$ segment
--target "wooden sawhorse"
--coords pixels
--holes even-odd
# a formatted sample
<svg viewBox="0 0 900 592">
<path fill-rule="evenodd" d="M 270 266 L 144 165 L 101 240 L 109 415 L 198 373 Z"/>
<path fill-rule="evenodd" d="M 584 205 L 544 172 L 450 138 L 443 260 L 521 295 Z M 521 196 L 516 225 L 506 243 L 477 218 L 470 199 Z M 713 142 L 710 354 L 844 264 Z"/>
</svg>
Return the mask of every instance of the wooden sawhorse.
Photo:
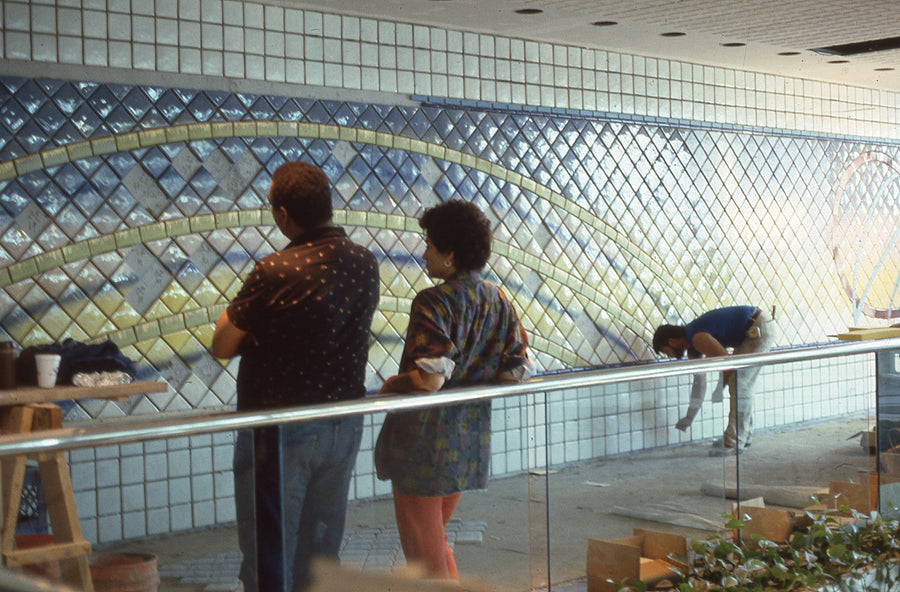
<svg viewBox="0 0 900 592">
<path fill-rule="evenodd" d="M 26 456 L 0 457 L 0 489 L 3 495 L 0 505 L 2 509 L 2 528 L 0 532 L 0 553 L 6 566 L 13 567 L 59 560 L 63 581 L 85 592 L 94 592 L 89 562 L 91 544 L 83 538 L 74 499 L 72 483 L 64 451 L 35 454 L 46 503 L 48 517 L 54 540 L 53 544 L 27 549 L 17 549 L 15 535 L 19 513 L 26 467 Z M 15 434 L 62 428 L 61 408 L 51 403 L 31 403 L 0 408 L 0 434 Z"/>
</svg>

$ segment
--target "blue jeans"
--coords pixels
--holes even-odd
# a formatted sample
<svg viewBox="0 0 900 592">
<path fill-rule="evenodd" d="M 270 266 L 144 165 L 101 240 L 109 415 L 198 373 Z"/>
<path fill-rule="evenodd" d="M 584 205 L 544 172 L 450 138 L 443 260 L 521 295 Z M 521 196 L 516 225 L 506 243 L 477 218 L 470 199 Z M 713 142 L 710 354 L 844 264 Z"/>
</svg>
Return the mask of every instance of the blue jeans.
<svg viewBox="0 0 900 592">
<path fill-rule="evenodd" d="M 243 555 L 240 577 L 246 592 L 291 592 L 305 589 L 311 582 L 309 567 L 313 555 L 337 558 L 344 531 L 349 485 L 361 441 L 363 416 L 354 416 L 340 419 L 298 423 L 237 433 L 234 457 L 235 495 L 239 545 Z"/>
</svg>

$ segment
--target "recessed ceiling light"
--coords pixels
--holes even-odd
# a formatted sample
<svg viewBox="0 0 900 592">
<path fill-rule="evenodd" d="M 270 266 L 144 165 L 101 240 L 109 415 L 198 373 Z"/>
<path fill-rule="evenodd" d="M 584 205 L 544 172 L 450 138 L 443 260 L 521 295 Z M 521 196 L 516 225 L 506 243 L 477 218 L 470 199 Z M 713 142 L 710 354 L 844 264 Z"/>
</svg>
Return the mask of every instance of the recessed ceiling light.
<svg viewBox="0 0 900 592">
<path fill-rule="evenodd" d="M 746 43 L 740 42 L 726 42 L 721 44 L 721 46 L 726 47 L 742 47 L 746 45 Z"/>
<path fill-rule="evenodd" d="M 879 39 L 835 45 L 817 48 L 811 50 L 821 54 L 830 55 L 849 56 L 884 51 L 900 49 L 900 37 L 887 38 Z"/>
<path fill-rule="evenodd" d="M 833 64 L 840 64 L 849 63 L 849 60 L 837 59 L 835 60 L 828 60 L 828 62 L 826 63 Z"/>
<path fill-rule="evenodd" d="M 666 37 L 678 37 L 685 36 L 686 34 L 682 32 L 666 32 L 661 34 L 661 36 Z"/>
<path fill-rule="evenodd" d="M 515 13 L 523 15 L 531 15 L 543 13 L 543 9 L 533 8 L 524 8 L 522 9 L 515 10 Z"/>
<path fill-rule="evenodd" d="M 783 56 L 793 56 L 800 55 L 800 51 L 785 51 L 781 52 L 777 52 L 779 53 L 776 55 Z"/>
<path fill-rule="evenodd" d="M 600 21 L 596 21 L 592 23 L 590 23 L 594 26 L 602 27 L 609 26 L 617 25 L 618 23 L 616 21 L 602 20 Z"/>
<path fill-rule="evenodd" d="M 887 71 L 893 71 L 896 69 L 892 67 L 878 67 L 880 68 L 875 68 L 874 71 L 880 71 L 878 72 Z"/>
</svg>

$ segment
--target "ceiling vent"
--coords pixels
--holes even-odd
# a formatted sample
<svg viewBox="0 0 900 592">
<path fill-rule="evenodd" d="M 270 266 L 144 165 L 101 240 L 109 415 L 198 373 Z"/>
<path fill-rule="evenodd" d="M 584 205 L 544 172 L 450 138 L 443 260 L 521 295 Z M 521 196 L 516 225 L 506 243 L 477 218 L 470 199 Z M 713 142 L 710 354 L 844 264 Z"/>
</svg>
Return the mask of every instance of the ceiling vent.
<svg viewBox="0 0 900 592">
<path fill-rule="evenodd" d="M 892 37 L 890 38 L 879 39 L 845 44 L 835 45 L 812 49 L 814 52 L 827 55 L 850 56 L 891 50 L 900 49 L 900 37 Z"/>
</svg>

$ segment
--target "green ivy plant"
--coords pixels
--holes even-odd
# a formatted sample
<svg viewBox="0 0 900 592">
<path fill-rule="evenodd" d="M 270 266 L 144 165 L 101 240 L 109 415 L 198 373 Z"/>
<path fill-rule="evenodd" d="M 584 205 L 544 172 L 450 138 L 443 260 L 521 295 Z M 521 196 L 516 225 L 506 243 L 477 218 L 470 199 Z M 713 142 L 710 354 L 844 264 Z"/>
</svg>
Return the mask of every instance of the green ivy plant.
<svg viewBox="0 0 900 592">
<path fill-rule="evenodd" d="M 868 516 L 843 506 L 841 512 L 852 517 L 852 522 L 843 525 L 831 514 L 806 514 L 808 527 L 793 533 L 787 543 L 777 544 L 754 534 L 749 541 L 739 543 L 717 535 L 691 543 L 692 554 L 685 569 L 677 573 L 680 581 L 667 589 L 682 592 L 713 592 L 802 591 L 823 589 L 845 591 L 885 592 L 900 589 L 900 525 L 897 520 L 886 520 L 875 514 Z M 630 579 L 616 585 L 621 592 L 646 592 L 647 584 Z M 745 526 L 742 521 L 726 514 L 725 529 L 741 531 Z"/>
</svg>

